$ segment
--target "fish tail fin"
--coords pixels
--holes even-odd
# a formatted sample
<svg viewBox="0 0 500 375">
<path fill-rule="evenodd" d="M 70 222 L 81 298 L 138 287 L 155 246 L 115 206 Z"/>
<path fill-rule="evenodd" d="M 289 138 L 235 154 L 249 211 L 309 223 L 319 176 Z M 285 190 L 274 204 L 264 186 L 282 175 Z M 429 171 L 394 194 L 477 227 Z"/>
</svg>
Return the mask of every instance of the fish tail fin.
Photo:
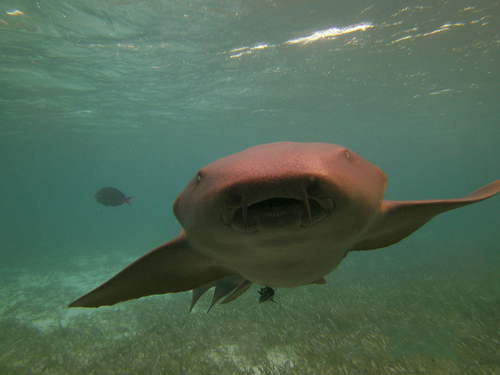
<svg viewBox="0 0 500 375">
<path fill-rule="evenodd" d="M 125 197 L 124 200 L 128 205 L 132 206 L 131 201 L 136 197 Z"/>
</svg>

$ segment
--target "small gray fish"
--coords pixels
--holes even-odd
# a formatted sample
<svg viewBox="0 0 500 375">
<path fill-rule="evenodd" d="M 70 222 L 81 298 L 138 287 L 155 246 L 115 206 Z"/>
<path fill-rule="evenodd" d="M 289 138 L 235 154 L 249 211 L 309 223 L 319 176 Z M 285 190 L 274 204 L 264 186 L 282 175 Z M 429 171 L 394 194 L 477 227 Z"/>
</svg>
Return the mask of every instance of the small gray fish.
<svg viewBox="0 0 500 375">
<path fill-rule="evenodd" d="M 94 197 L 99 203 L 105 206 L 118 206 L 124 203 L 131 205 L 131 200 L 135 197 L 126 197 L 124 193 L 123 193 L 117 189 L 110 187 L 104 187 L 97 192 Z"/>
</svg>

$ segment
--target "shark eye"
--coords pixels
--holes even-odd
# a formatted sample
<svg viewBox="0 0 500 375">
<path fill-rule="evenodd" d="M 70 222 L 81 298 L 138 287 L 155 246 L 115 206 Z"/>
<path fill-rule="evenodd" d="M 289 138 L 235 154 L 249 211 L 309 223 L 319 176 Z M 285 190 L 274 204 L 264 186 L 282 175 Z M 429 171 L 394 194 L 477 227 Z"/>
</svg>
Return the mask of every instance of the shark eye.
<svg viewBox="0 0 500 375">
<path fill-rule="evenodd" d="M 349 161 L 351 158 L 350 153 L 347 151 L 346 150 L 345 155 L 346 159 Z"/>
<path fill-rule="evenodd" d="M 200 182 L 202 178 L 201 173 L 198 173 L 196 177 L 196 179 L 199 183 Z"/>
</svg>

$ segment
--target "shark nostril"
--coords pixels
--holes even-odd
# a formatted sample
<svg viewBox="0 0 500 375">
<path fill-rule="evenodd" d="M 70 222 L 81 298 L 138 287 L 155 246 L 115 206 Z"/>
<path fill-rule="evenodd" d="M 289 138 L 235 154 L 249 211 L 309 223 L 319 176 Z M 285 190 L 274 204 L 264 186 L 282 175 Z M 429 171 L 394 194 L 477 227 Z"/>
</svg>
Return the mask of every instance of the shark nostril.
<svg viewBox="0 0 500 375">
<path fill-rule="evenodd" d="M 320 188 L 317 182 L 313 182 L 311 183 L 310 183 L 306 190 L 308 195 L 314 195 L 318 193 L 320 189 Z"/>
<path fill-rule="evenodd" d="M 240 206 L 242 203 L 242 196 L 238 194 L 230 194 L 228 198 L 228 201 L 230 205 L 235 206 Z"/>
</svg>

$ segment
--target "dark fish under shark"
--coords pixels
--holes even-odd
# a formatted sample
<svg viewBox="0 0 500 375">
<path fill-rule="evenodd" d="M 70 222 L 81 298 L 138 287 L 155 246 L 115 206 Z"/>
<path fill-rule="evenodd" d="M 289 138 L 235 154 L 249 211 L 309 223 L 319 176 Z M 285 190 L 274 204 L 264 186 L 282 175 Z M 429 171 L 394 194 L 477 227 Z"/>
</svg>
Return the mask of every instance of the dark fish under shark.
<svg viewBox="0 0 500 375">
<path fill-rule="evenodd" d="M 100 286 L 71 303 L 69 307 L 99 307 L 151 295 L 193 290 L 191 308 L 208 289 L 216 287 L 210 308 L 218 301 L 226 296 L 222 303 L 230 302 L 242 294 L 254 283 L 275 288 L 288 288 L 311 284 L 325 284 L 324 277 L 334 270 L 349 252 L 378 249 L 395 244 L 411 234 L 438 214 L 487 199 L 500 192 L 500 179 L 460 199 L 409 201 L 396 201 L 384 200 L 387 178 L 380 169 L 349 149 L 334 144 L 283 142 L 256 146 L 218 160 L 201 169 L 174 202 L 174 214 L 182 226 L 179 236 L 146 254 Z"/>
<path fill-rule="evenodd" d="M 276 289 L 273 289 L 272 287 L 264 286 L 266 287 L 261 287 L 260 291 L 257 292 L 260 294 L 259 301 L 259 303 L 261 303 L 269 301 L 276 303 L 273 298 L 274 298 L 275 292 Z"/>
<path fill-rule="evenodd" d="M 118 206 L 124 203 L 131 205 L 131 202 L 134 197 L 126 197 L 124 193 L 115 188 L 109 187 L 104 187 L 97 192 L 94 197 L 99 203 L 105 206 Z"/>
</svg>

